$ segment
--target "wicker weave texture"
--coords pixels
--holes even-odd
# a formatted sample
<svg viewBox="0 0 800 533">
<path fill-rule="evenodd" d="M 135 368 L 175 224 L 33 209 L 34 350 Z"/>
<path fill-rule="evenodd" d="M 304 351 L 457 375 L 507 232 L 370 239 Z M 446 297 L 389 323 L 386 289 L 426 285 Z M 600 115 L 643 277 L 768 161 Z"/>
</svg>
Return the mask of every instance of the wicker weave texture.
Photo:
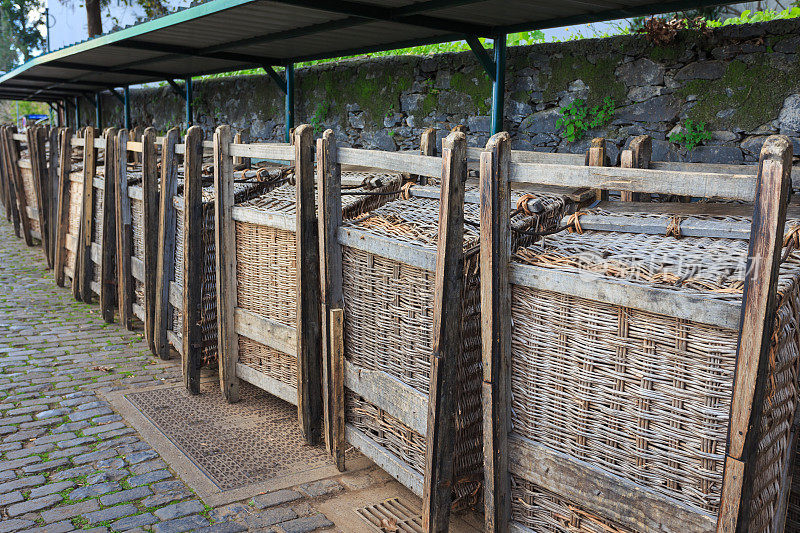
<svg viewBox="0 0 800 533">
<path fill-rule="evenodd" d="M 80 220 L 82 208 L 82 197 L 83 187 L 82 182 L 78 182 L 70 180 L 69 184 L 68 207 L 68 221 L 67 234 L 75 238 L 76 244 L 78 239 L 80 230 Z M 65 265 L 70 269 L 74 270 L 76 263 L 76 256 L 75 252 L 67 248 Z M 82 178 L 82 172 L 78 175 Z M 75 176 L 75 172 L 70 176 Z"/>
<path fill-rule="evenodd" d="M 520 286 L 512 286 L 512 432 L 547 447 L 585 461 L 653 491 L 715 515 L 719 507 L 738 332 L 688 321 Z M 588 231 L 581 234 L 561 233 L 517 252 L 516 259 L 536 266 L 576 272 L 590 272 L 652 286 L 701 295 L 710 300 L 741 301 L 748 242 L 739 240 Z M 792 252 L 781 265 L 776 333 L 771 351 L 767 396 L 762 417 L 749 531 L 767 531 L 775 516 L 789 445 L 789 427 L 797 404 L 797 376 L 800 351 L 797 328 L 800 256 Z M 533 510 L 514 498 L 515 516 L 548 514 L 547 505 Z"/>
<path fill-rule="evenodd" d="M 144 262 L 144 249 L 145 245 L 144 224 L 144 202 L 131 197 L 130 199 L 132 238 L 132 255 Z M 134 279 L 134 301 L 139 305 L 144 306 L 145 301 L 144 294 L 144 285 L 140 280 Z M 141 189 L 141 187 L 129 186 L 129 191 L 135 188 Z"/>
</svg>

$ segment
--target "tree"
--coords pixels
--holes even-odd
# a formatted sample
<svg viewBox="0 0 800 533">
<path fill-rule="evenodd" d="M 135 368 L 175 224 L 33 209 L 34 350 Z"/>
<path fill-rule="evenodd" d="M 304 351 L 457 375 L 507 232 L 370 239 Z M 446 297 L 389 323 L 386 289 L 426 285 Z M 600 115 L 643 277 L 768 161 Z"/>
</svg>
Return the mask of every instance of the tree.
<svg viewBox="0 0 800 533">
<path fill-rule="evenodd" d="M 85 0 L 85 6 L 87 14 L 87 26 L 89 38 L 94 37 L 102 34 L 102 9 L 110 9 L 111 0 Z M 144 11 L 146 20 L 167 14 L 169 10 L 165 0 L 117 0 L 117 5 L 132 6 L 140 6 Z M 71 0 L 61 0 L 66 3 Z"/>
<path fill-rule="evenodd" d="M 8 70 L 20 63 L 20 59 L 26 61 L 43 48 L 45 41 L 43 30 L 44 26 L 44 0 L 0 0 L 0 70 Z"/>
</svg>

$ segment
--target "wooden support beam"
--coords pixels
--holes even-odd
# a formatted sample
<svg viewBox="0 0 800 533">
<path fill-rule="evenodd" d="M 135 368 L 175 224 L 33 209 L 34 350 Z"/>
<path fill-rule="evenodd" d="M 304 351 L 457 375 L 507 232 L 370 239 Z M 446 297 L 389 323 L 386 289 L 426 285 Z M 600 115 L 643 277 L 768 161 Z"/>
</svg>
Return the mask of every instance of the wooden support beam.
<svg viewBox="0 0 800 533">
<path fill-rule="evenodd" d="M 494 82 L 496 79 L 496 65 L 494 61 L 486 50 L 478 37 L 474 35 L 466 35 L 465 39 L 471 50 L 481 64 L 490 80 Z"/>
<path fill-rule="evenodd" d="M 333 131 L 328 129 L 317 142 L 317 172 L 318 176 L 317 201 L 319 208 L 319 246 L 321 253 L 321 297 L 323 313 L 322 328 L 323 392 L 323 408 L 325 420 L 325 440 L 327 448 L 340 470 L 344 469 L 344 452 L 343 433 L 344 415 L 344 394 L 337 394 L 338 354 L 335 350 L 332 323 L 334 319 L 333 311 L 344 307 L 342 289 L 342 253 L 337 236 L 337 232 L 342 223 L 341 184 L 341 167 L 337 161 L 337 145 Z M 343 322 L 345 318 L 343 314 L 335 316 Z"/>
<path fill-rule="evenodd" d="M 165 81 L 169 84 L 175 94 L 176 94 L 185 100 L 186 100 L 186 95 L 184 91 L 177 82 L 172 79 L 166 79 Z"/>
<path fill-rule="evenodd" d="M 47 183 L 48 211 L 48 252 L 51 263 L 55 269 L 55 259 L 56 239 L 58 223 L 58 203 L 59 179 L 60 147 L 59 134 L 64 128 L 53 128 L 51 127 L 48 132 L 48 159 L 49 163 L 47 167 L 48 178 Z"/>
<path fill-rule="evenodd" d="M 310 444 L 316 444 L 322 439 L 323 406 L 322 387 L 320 273 L 318 226 L 315 201 L 314 151 L 313 128 L 305 123 L 294 130 L 296 196 L 296 252 L 297 278 L 296 282 L 298 362 L 298 415 L 301 429 L 305 439 Z"/>
<path fill-rule="evenodd" d="M 48 268 L 52 268 L 52 258 L 50 254 L 49 213 L 48 207 L 49 203 L 48 186 L 49 175 L 46 152 L 46 145 L 48 132 L 46 127 L 33 127 L 28 129 L 28 141 L 29 153 L 32 169 L 36 201 L 36 207 L 39 216 L 40 238 L 43 253 L 47 262 Z"/>
<path fill-rule="evenodd" d="M 287 93 L 287 84 L 286 80 L 281 77 L 275 70 L 272 65 L 264 65 L 262 67 L 269 76 L 285 96 Z"/>
<path fill-rule="evenodd" d="M 19 167 L 20 152 L 18 142 L 12 138 L 17 132 L 16 126 L 12 126 L 9 131 L 11 135 L 7 135 L 8 157 L 9 173 L 16 198 L 16 211 L 19 217 L 22 236 L 28 246 L 33 246 L 33 238 L 31 234 L 30 220 L 27 214 L 27 200 L 24 188 L 24 184 Z"/>
<path fill-rule="evenodd" d="M 629 145 L 629 149 L 622 152 L 620 158 L 620 166 L 623 168 L 649 168 L 652 152 L 652 137 L 648 135 L 643 135 L 634 138 Z M 649 194 L 641 192 L 621 191 L 621 200 L 625 202 L 643 202 L 649 200 Z"/>
<path fill-rule="evenodd" d="M 480 215 L 482 339 L 483 367 L 482 399 L 483 405 L 484 473 L 485 479 L 484 500 L 485 508 L 484 517 L 486 533 L 507 532 L 510 515 L 510 480 L 508 472 L 508 436 L 509 364 L 511 345 L 511 299 L 509 277 L 509 265 L 511 248 L 509 167 L 511 155 L 509 134 L 503 132 L 492 136 L 480 158 Z"/>
<path fill-rule="evenodd" d="M 234 185 L 233 162 L 229 149 L 231 141 L 231 126 L 223 125 L 216 129 L 213 140 L 214 146 L 215 221 L 217 322 L 218 322 L 218 356 L 220 388 L 227 401 L 233 403 L 239 401 L 239 380 L 236 374 L 236 366 L 238 362 L 238 336 L 236 332 L 234 312 L 238 304 L 236 275 L 237 269 L 235 224 L 232 218 L 232 211 L 235 196 Z"/>
<path fill-rule="evenodd" d="M 97 169 L 97 150 L 94 146 L 94 140 L 97 134 L 97 130 L 89 125 L 85 133 L 82 198 L 81 221 L 78 241 L 79 245 L 76 254 L 76 277 L 73 281 L 73 293 L 78 300 L 87 303 L 91 303 L 92 293 L 90 285 L 94 272 L 94 264 L 90 257 L 94 203 L 94 187 L 93 183 Z"/>
<path fill-rule="evenodd" d="M 151 351 L 155 352 L 155 318 L 156 296 L 157 262 L 157 240 L 151 237 L 157 235 L 158 229 L 159 195 L 158 196 L 159 180 L 157 168 L 158 162 L 158 157 L 156 149 L 156 132 L 154 128 L 148 126 L 141 135 L 142 153 L 134 155 L 141 161 L 143 178 L 142 183 L 144 250 L 144 272 L 145 336 Z M 137 127 L 133 131 L 139 140 Z"/>
<path fill-rule="evenodd" d="M 191 394 L 200 393 L 200 375 L 203 345 L 201 324 L 202 316 L 202 295 L 204 272 L 203 266 L 204 250 L 202 238 L 203 234 L 202 168 L 203 148 L 203 133 L 200 126 L 192 126 L 187 131 L 185 140 L 184 173 L 184 206 L 183 281 L 184 279 L 182 314 L 183 369 L 184 385 Z"/>
<path fill-rule="evenodd" d="M 755 208 L 746 269 L 737 357 L 720 508 L 717 525 L 717 532 L 744 533 L 750 529 L 750 503 L 754 497 L 755 466 L 760 438 L 761 419 L 769 375 L 769 356 L 777 306 L 777 287 L 786 211 L 791 184 L 792 144 L 786 136 L 770 136 L 762 147 L 756 187 Z"/>
<path fill-rule="evenodd" d="M 165 360 L 170 359 L 170 350 L 166 331 L 171 327 L 172 319 L 172 307 L 169 300 L 170 284 L 174 279 L 174 270 L 176 227 L 176 212 L 173 200 L 177 192 L 177 174 L 175 148 L 181 138 L 178 128 L 171 128 L 163 139 L 162 153 L 161 193 L 159 207 L 158 240 L 158 251 L 156 288 L 155 323 L 154 330 L 156 355 Z"/>
<path fill-rule="evenodd" d="M 103 204 L 100 223 L 104 229 L 101 243 L 96 243 L 100 246 L 101 252 L 99 263 L 96 267 L 100 269 L 100 282 L 99 299 L 102 315 L 105 321 L 109 323 L 114 321 L 116 291 L 118 287 L 116 277 L 116 261 L 117 231 L 118 223 L 116 218 L 117 192 L 116 184 L 120 174 L 117 168 L 117 140 L 116 130 L 112 129 L 106 132 L 105 137 L 104 159 Z M 123 170 L 121 179 L 126 179 Z"/>
<path fill-rule="evenodd" d="M 127 160 L 127 145 L 129 138 L 129 132 L 123 129 L 119 132 L 118 137 L 116 158 L 119 174 L 116 178 L 115 189 L 116 203 L 115 208 L 117 233 L 116 231 L 117 291 L 118 309 L 121 324 L 129 330 L 133 329 L 133 307 L 134 292 L 133 281 L 131 277 L 131 257 L 133 249 L 132 239 L 133 235 L 131 205 L 128 193 Z"/>
<path fill-rule="evenodd" d="M 606 166 L 606 142 L 604 138 L 594 138 L 591 142 L 591 146 L 587 152 L 586 165 L 595 167 Z M 608 201 L 608 189 L 598 189 L 595 191 L 596 197 L 596 201 Z"/>
<path fill-rule="evenodd" d="M 57 228 L 55 237 L 54 270 L 55 281 L 58 286 L 63 287 L 65 282 L 65 273 L 67 245 L 66 243 L 69 223 L 69 201 L 72 142 L 73 130 L 67 126 L 60 133 L 59 141 L 60 145 L 59 156 L 59 183 L 57 197 L 57 214 L 55 223 Z"/>
<path fill-rule="evenodd" d="M 420 145 L 420 151 L 421 155 L 434 157 L 437 155 L 436 130 L 435 128 L 428 128 L 421 134 Z M 417 184 L 424 185 L 428 184 L 428 178 L 423 175 L 416 175 Z"/>
<path fill-rule="evenodd" d="M 455 442 L 455 426 L 456 396 L 454 388 L 456 366 L 462 352 L 462 333 L 461 328 L 464 267 L 463 241 L 464 223 L 464 184 L 467 176 L 466 153 L 466 136 L 460 132 L 453 132 L 444 140 L 442 154 L 442 187 L 438 234 L 433 307 L 433 347 L 431 362 L 426 450 L 425 480 L 423 498 L 423 530 L 428 533 L 444 533 L 448 532 L 453 481 L 453 457 Z"/>
<path fill-rule="evenodd" d="M 330 360 L 331 375 L 330 394 L 336 398 L 341 398 L 340 402 L 335 402 L 336 410 L 331 416 L 332 426 L 330 433 L 332 441 L 331 445 L 332 455 L 339 471 L 345 471 L 346 434 L 345 429 L 345 368 L 344 345 L 344 309 L 332 309 L 329 316 L 330 324 Z"/>
</svg>

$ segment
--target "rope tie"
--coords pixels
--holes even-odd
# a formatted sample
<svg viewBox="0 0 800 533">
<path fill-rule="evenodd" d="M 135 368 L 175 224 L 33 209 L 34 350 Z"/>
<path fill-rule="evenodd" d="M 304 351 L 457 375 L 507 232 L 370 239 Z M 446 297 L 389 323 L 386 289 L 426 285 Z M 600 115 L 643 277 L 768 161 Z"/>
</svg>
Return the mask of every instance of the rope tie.
<svg viewBox="0 0 800 533">
<path fill-rule="evenodd" d="M 569 218 L 567 224 L 567 228 L 570 234 L 571 233 L 583 234 L 583 230 L 580 223 L 579 217 L 585 214 L 581 212 L 574 212 Z"/>
<path fill-rule="evenodd" d="M 676 215 L 671 217 L 670 221 L 667 227 L 665 237 L 673 236 L 677 239 L 682 238 L 681 229 L 681 222 L 682 218 Z"/>
<path fill-rule="evenodd" d="M 401 197 L 403 200 L 407 200 L 411 198 L 412 197 L 411 190 L 414 184 L 414 182 L 408 182 L 401 187 Z"/>
<path fill-rule="evenodd" d="M 785 261 L 791 253 L 800 247 L 800 225 L 794 225 L 785 233 L 783 241 L 783 251 L 781 261 Z"/>
<path fill-rule="evenodd" d="M 519 198 L 517 202 L 517 211 L 520 211 L 529 216 L 537 214 L 531 211 L 528 206 L 528 202 L 531 200 L 537 200 L 538 198 L 535 194 L 527 193 Z"/>
</svg>

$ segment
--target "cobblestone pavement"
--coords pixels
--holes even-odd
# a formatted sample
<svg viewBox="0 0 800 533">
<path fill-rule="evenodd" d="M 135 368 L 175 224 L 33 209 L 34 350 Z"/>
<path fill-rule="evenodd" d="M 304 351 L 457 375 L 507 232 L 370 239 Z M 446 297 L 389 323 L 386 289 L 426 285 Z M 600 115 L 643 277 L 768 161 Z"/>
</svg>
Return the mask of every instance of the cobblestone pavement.
<svg viewBox="0 0 800 533">
<path fill-rule="evenodd" d="M 296 533 L 334 527 L 326 517 L 314 509 L 316 504 L 344 489 L 337 480 L 327 480 L 261 495 L 216 509 L 208 508 L 172 471 L 169 466 L 97 392 L 181 381 L 179 362 L 163 362 L 151 356 L 141 335 L 104 323 L 96 306 L 74 302 L 69 291 L 54 284 L 52 272 L 47 270 L 40 248 L 28 248 L 15 236 L 9 224 L 1 220 L 0 233 L 0 532 L 141 531 L 172 533 L 195 530 L 200 531 L 230 532 L 250 530 Z"/>
</svg>

